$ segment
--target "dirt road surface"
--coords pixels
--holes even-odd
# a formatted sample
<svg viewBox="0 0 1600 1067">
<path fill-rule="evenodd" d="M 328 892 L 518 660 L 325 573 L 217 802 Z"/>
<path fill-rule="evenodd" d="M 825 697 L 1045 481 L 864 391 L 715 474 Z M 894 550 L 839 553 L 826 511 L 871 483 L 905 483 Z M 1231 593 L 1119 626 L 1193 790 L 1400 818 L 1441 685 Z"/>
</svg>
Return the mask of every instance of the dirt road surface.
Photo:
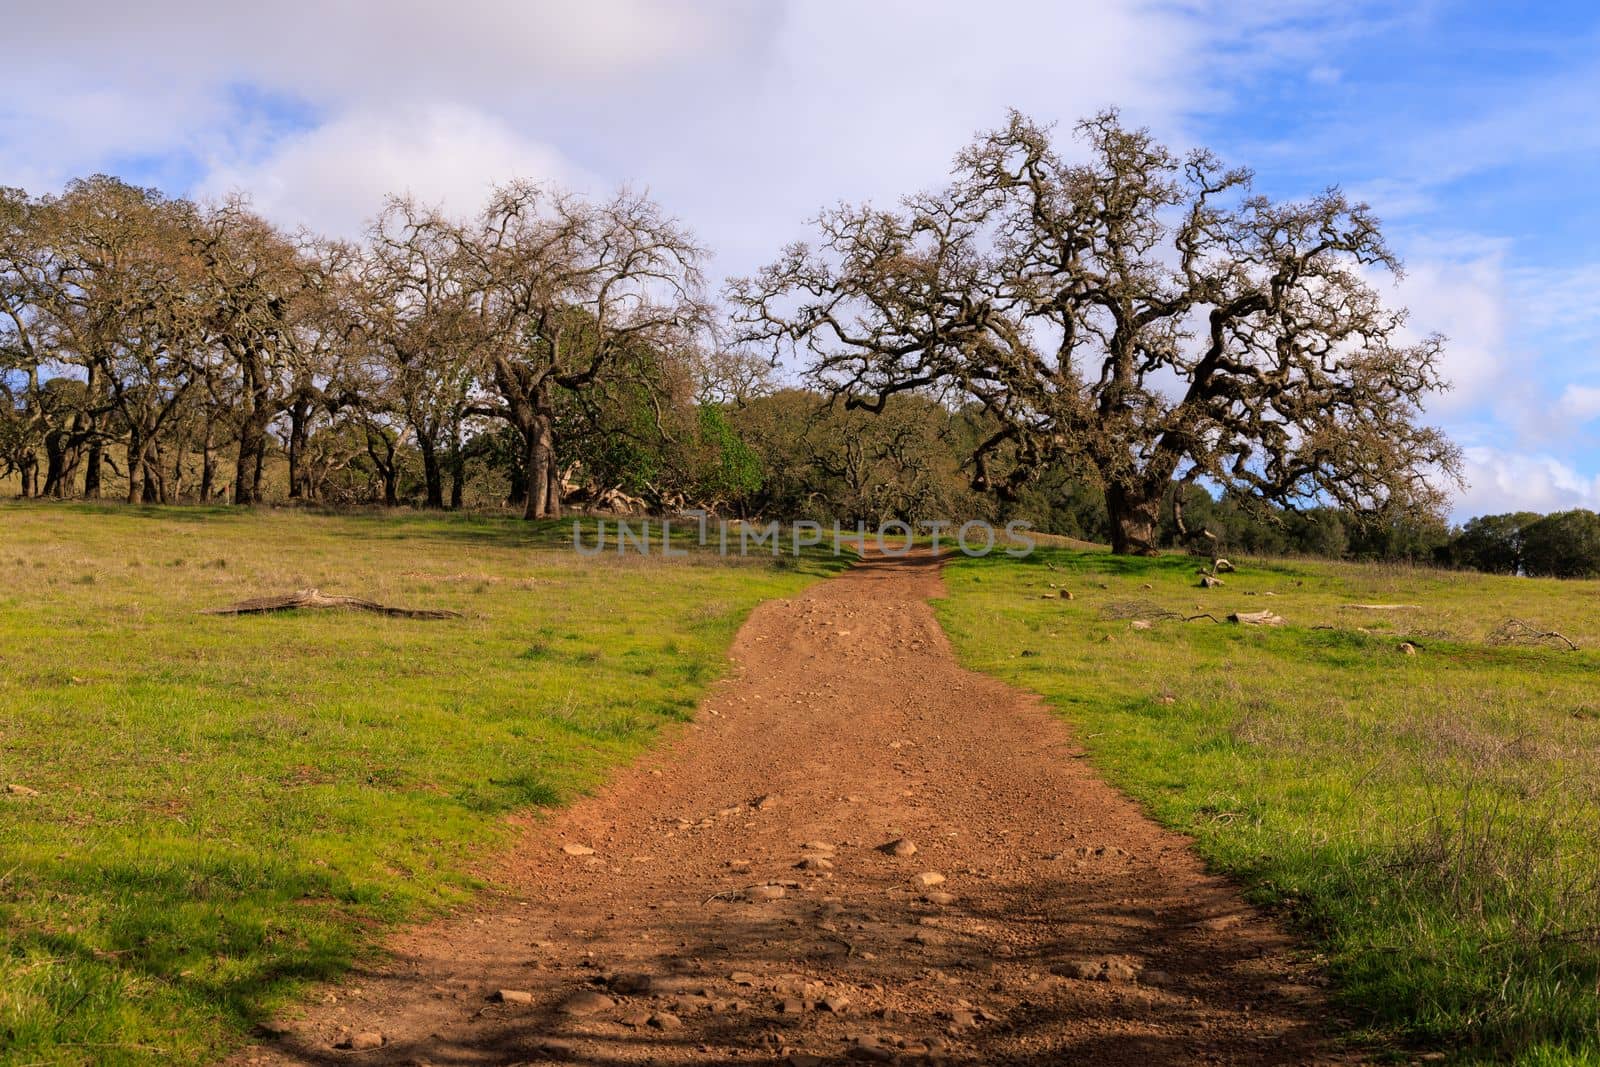
<svg viewBox="0 0 1600 1067">
<path fill-rule="evenodd" d="M 1066 726 L 1031 697 L 959 667 L 926 601 L 943 590 L 934 560 L 869 561 L 795 599 L 760 606 L 732 647 L 736 671 L 704 701 L 694 725 L 615 778 L 605 791 L 534 825 L 494 877 L 510 890 L 394 938 L 389 963 L 330 989 L 235 1064 L 712 1064 L 869 1062 L 979 1064 L 1289 1064 L 1350 1062 L 1325 1044 L 1332 1023 L 1315 975 L 1295 957 L 1288 940 L 1197 861 L 1183 838 L 1161 829 L 1093 773 Z"/>
</svg>

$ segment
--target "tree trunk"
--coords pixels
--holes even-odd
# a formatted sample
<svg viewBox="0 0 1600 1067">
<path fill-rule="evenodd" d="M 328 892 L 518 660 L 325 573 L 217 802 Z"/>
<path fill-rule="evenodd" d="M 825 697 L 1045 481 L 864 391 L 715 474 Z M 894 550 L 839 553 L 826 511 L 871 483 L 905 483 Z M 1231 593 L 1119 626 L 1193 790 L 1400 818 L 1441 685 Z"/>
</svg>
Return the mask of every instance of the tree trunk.
<svg viewBox="0 0 1600 1067">
<path fill-rule="evenodd" d="M 419 449 L 423 462 L 426 491 L 426 507 L 433 509 L 444 509 L 442 479 L 437 447 L 432 435 L 417 428 L 416 432 Z"/>
<path fill-rule="evenodd" d="M 546 498 L 546 518 L 555 519 L 561 518 L 562 514 L 561 491 L 562 487 L 559 467 L 552 449 L 548 469 L 548 488 Z"/>
<path fill-rule="evenodd" d="M 65 442 L 65 433 L 52 430 L 44 438 L 47 464 L 43 495 L 60 498 L 66 495 L 65 476 L 66 447 Z"/>
<path fill-rule="evenodd" d="M 301 499 L 304 495 L 305 474 L 303 470 L 309 410 L 306 402 L 298 397 L 290 408 L 290 430 L 288 443 L 289 487 L 288 494 L 290 499 Z"/>
<path fill-rule="evenodd" d="M 1105 496 L 1110 523 L 1113 554 L 1152 556 L 1157 554 L 1158 527 L 1162 492 L 1147 492 L 1143 487 L 1112 484 L 1107 487 Z"/>
<path fill-rule="evenodd" d="M 448 458 L 451 482 L 450 497 L 450 509 L 459 510 L 463 507 L 465 472 L 465 457 L 458 430 L 453 436 Z"/>
<path fill-rule="evenodd" d="M 240 356 L 248 407 L 240 421 L 239 448 L 235 472 L 234 503 L 244 505 L 258 503 L 260 498 L 260 474 L 265 452 L 267 427 L 270 421 L 268 384 L 264 379 L 259 354 L 247 353 Z"/>
<path fill-rule="evenodd" d="M 97 499 L 101 496 L 102 482 L 102 467 L 103 455 L 100 441 L 97 436 L 89 445 L 85 468 L 84 497 L 88 499 Z"/>
<path fill-rule="evenodd" d="M 140 502 L 144 487 L 143 481 L 145 444 L 139 431 L 135 429 L 130 431 L 127 449 L 127 482 L 126 503 L 135 504 Z"/>
<path fill-rule="evenodd" d="M 528 451 L 525 466 L 528 486 L 525 518 L 531 520 L 559 517 L 560 506 L 558 481 L 554 470 L 555 464 L 551 419 L 547 415 L 537 414 L 534 418 L 531 432 L 527 432 Z"/>
<path fill-rule="evenodd" d="M 213 495 L 216 470 L 215 438 L 214 423 L 209 417 L 206 421 L 202 447 L 202 463 L 200 493 L 201 504 L 210 503 Z"/>
</svg>

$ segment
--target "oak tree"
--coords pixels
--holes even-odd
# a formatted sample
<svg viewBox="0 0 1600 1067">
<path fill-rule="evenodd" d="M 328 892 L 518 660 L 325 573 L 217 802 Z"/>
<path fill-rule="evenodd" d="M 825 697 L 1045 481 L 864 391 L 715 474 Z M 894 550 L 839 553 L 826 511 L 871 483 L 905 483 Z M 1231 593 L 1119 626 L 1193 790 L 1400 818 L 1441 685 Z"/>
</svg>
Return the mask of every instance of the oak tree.
<svg viewBox="0 0 1600 1067">
<path fill-rule="evenodd" d="M 1422 400 L 1440 387 L 1441 337 L 1409 337 L 1404 311 L 1386 306 L 1373 282 L 1401 269 L 1370 210 L 1334 188 L 1303 202 L 1278 203 L 1250 192 L 1251 174 L 1225 166 L 1207 150 L 1178 155 L 1109 111 L 1078 125 L 1084 158 L 1058 153 L 1049 131 L 1018 114 L 962 152 L 946 189 L 907 198 L 899 211 L 847 206 L 823 212 L 817 245 L 796 244 L 755 277 L 734 281 L 730 293 L 745 341 L 804 359 L 811 379 L 852 407 L 881 412 L 896 393 L 933 392 L 953 406 L 979 404 L 995 428 L 969 456 L 974 487 L 1012 493 L 1047 466 L 1087 471 L 1103 484 L 1115 552 L 1153 553 L 1162 501 L 1174 487 L 1197 482 L 1289 506 L 1330 502 L 1363 513 L 1437 509 L 1458 469 L 1458 451 L 1441 433 L 1420 424 Z"/>
</svg>

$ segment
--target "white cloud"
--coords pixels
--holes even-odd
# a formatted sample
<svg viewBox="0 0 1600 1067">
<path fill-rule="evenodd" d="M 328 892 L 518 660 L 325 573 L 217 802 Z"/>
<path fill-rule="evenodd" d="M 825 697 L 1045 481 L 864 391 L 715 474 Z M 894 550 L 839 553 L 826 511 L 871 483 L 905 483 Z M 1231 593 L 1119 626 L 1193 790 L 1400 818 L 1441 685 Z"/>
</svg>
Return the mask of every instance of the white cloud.
<svg viewBox="0 0 1600 1067">
<path fill-rule="evenodd" d="M 441 204 L 455 213 L 468 213 L 482 202 L 491 183 L 515 178 L 552 179 L 569 186 L 584 184 L 585 178 L 554 148 L 522 137 L 504 121 L 459 105 L 425 103 L 412 106 L 362 107 L 305 132 L 285 137 L 260 159 L 247 163 L 222 164 L 207 176 L 198 192 L 214 196 L 236 191 L 247 193 L 258 210 L 286 227 L 305 225 L 318 232 L 353 237 L 389 194 L 410 195 L 426 204 Z"/>
<path fill-rule="evenodd" d="M 1508 326 L 1502 249 L 1494 246 L 1472 245 L 1454 248 L 1424 247 L 1423 253 L 1407 262 L 1404 277 L 1393 285 L 1394 302 L 1410 310 L 1408 333 L 1414 337 L 1437 332 L 1447 337 L 1443 372 L 1452 389 L 1429 402 L 1430 413 L 1445 417 L 1469 409 L 1501 393 L 1508 362 Z"/>
<path fill-rule="evenodd" d="M 1577 384 L 1568 384 L 1562 393 L 1558 405 L 1559 410 L 1568 417 L 1585 422 L 1600 418 L 1600 387 Z"/>
<path fill-rule="evenodd" d="M 1458 518 L 1523 510 L 1547 512 L 1577 508 L 1600 509 L 1600 478 L 1585 475 L 1563 460 L 1550 455 L 1519 453 L 1486 446 L 1477 446 L 1464 449 L 1464 462 L 1469 488 L 1456 501 L 1455 513 Z"/>
</svg>

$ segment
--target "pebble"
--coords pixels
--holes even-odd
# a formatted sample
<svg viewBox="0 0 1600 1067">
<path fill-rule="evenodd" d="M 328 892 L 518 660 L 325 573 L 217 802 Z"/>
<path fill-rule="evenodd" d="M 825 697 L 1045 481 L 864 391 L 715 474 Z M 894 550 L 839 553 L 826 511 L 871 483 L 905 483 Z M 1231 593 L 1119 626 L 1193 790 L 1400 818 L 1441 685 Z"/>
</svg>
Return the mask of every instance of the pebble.
<svg viewBox="0 0 1600 1067">
<path fill-rule="evenodd" d="M 797 1015 L 804 1014 L 808 1009 L 806 1002 L 798 998 L 790 997 L 780 1001 L 777 1008 L 781 1015 Z"/>
<path fill-rule="evenodd" d="M 648 1025 L 656 1029 L 663 1030 L 679 1029 L 682 1025 L 682 1021 L 678 1016 L 665 1012 L 658 1012 L 651 1015 L 648 1020 Z"/>
<path fill-rule="evenodd" d="M 561 1060 L 574 1058 L 576 1054 L 576 1046 L 572 1043 L 561 1039 L 547 1038 L 538 1043 L 534 1050 L 547 1058 Z"/>
<path fill-rule="evenodd" d="M 805 850 L 832 854 L 836 851 L 836 846 L 830 843 L 818 840 L 813 840 L 802 843 L 801 848 Z"/>
<path fill-rule="evenodd" d="M 945 876 L 941 873 L 933 871 L 926 871 L 917 875 L 914 880 L 917 884 L 926 888 L 930 888 L 944 883 L 946 880 Z"/>
<path fill-rule="evenodd" d="M 829 860 L 820 856 L 806 856 L 795 865 L 798 869 L 807 870 L 833 870 L 834 864 Z"/>
<path fill-rule="evenodd" d="M 627 973 L 615 976 L 608 984 L 613 991 L 622 995 L 633 996 L 647 995 L 651 992 L 655 982 L 651 975 L 642 973 Z"/>
<path fill-rule="evenodd" d="M 955 903 L 958 898 L 953 894 L 941 891 L 931 891 L 922 895 L 922 900 L 928 903 L 943 906 L 947 906 Z"/>
<path fill-rule="evenodd" d="M 783 886 L 767 884 L 748 887 L 744 891 L 745 898 L 754 901 L 770 901 L 783 898 L 787 893 Z"/>
<path fill-rule="evenodd" d="M 584 990 L 575 994 L 562 1004 L 560 1011 L 564 1014 L 578 1016 L 592 1015 L 615 1006 L 615 1001 L 608 996 L 591 990 Z"/>
<path fill-rule="evenodd" d="M 562 851 L 569 856 L 590 856 L 596 854 L 594 849 L 580 844 L 572 843 L 562 846 Z"/>
<path fill-rule="evenodd" d="M 347 1035 L 335 1044 L 335 1048 L 346 1049 L 352 1051 L 368 1051 L 380 1048 L 384 1045 L 385 1039 L 382 1033 L 377 1031 L 365 1031 Z"/>
<path fill-rule="evenodd" d="M 848 998 L 841 995 L 831 995 L 822 999 L 818 1005 L 820 1009 L 833 1014 L 843 1014 L 848 1010 L 850 1002 Z"/>
<path fill-rule="evenodd" d="M 914 842 L 901 838 L 882 846 L 882 851 L 897 857 L 904 858 L 914 855 L 918 850 Z"/>
<path fill-rule="evenodd" d="M 27 797 L 35 797 L 40 795 L 39 791 L 28 786 L 17 783 L 11 783 L 5 787 L 5 792 L 11 795 Z"/>
<path fill-rule="evenodd" d="M 533 1000 L 532 992 L 521 990 L 502 989 L 495 992 L 494 999 L 502 1003 L 519 1004 L 531 1004 Z"/>
</svg>

